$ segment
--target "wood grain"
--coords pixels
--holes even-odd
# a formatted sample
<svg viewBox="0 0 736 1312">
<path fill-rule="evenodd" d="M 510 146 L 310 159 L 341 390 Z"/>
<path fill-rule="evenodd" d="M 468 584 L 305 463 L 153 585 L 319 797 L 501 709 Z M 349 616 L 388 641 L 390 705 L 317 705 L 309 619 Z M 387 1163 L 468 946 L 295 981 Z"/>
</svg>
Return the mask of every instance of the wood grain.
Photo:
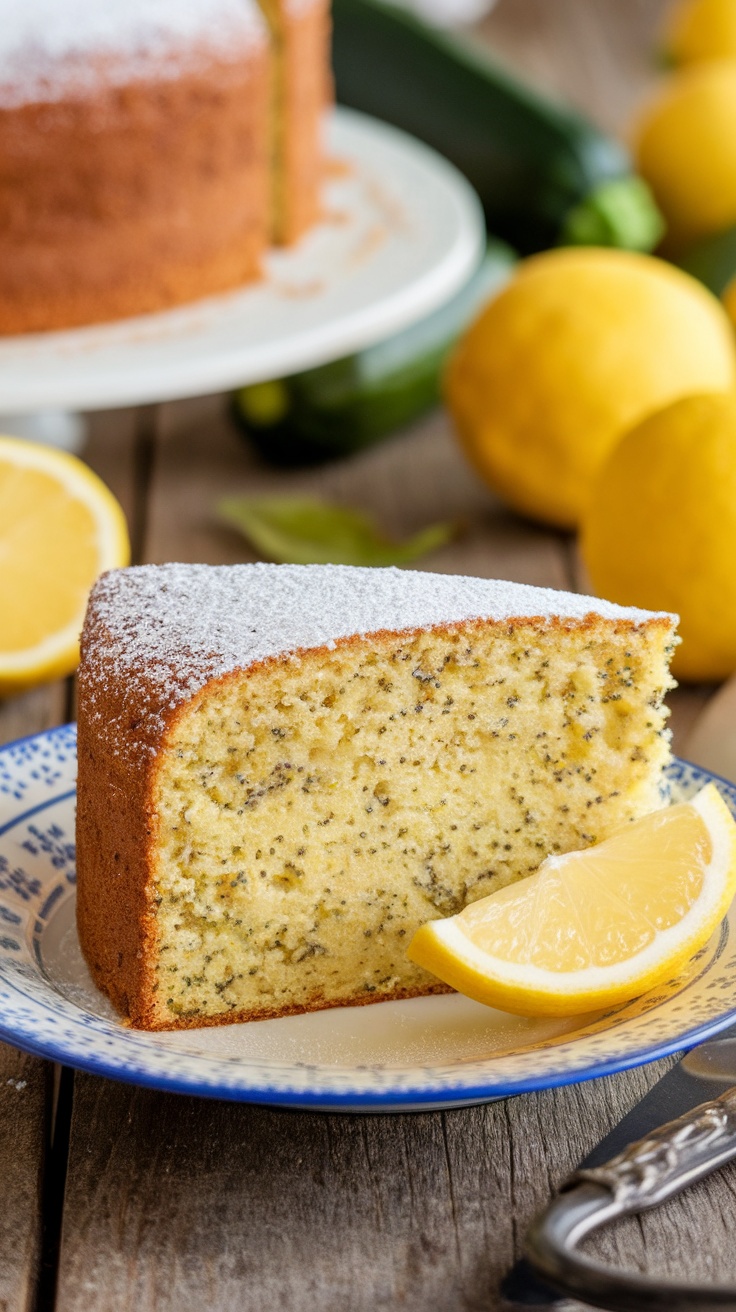
<svg viewBox="0 0 736 1312">
<path fill-rule="evenodd" d="M 2 1203 L 0 1207 L 0 1312 L 29 1312 L 33 1309 L 39 1280 L 42 1245 L 42 1197 L 52 1098 L 51 1066 L 0 1043 L 0 1175 Z"/>
<path fill-rule="evenodd" d="M 69 690 L 63 680 L 49 685 L 45 685 L 24 694 L 0 700 L 0 743 L 5 743 L 46 729 L 63 722 L 67 717 Z"/>
<path fill-rule="evenodd" d="M 577 107 L 606 130 L 626 135 L 633 111 L 646 97 L 660 72 L 658 63 L 662 22 L 671 0 L 501 0 L 480 26 L 479 35 L 495 55 L 512 66 L 533 85 Z"/>
<path fill-rule="evenodd" d="M 519 519 L 488 492 L 468 468 L 453 437 L 446 414 L 438 412 L 406 432 L 352 458 L 309 471 L 277 471 L 261 462 L 229 422 L 220 399 L 163 407 L 151 489 L 150 531 L 146 543 L 146 559 L 153 561 L 174 560 L 231 563 L 256 559 L 247 542 L 230 528 L 218 526 L 215 506 L 225 495 L 306 494 L 371 511 L 387 531 L 401 538 L 436 520 L 456 520 L 462 525 L 457 539 L 418 563 L 418 568 L 505 578 L 552 587 L 570 587 L 566 539 L 561 535 Z"/>
<path fill-rule="evenodd" d="M 474 1312 L 494 1306 L 499 1278 L 519 1253 L 527 1222 L 586 1151 L 650 1087 L 658 1071 L 653 1066 L 597 1082 L 447 1113 L 357 1117 L 290 1113 L 155 1094 L 84 1077 L 78 1078 L 58 1312 L 136 1312 L 155 1308 L 157 1312 L 268 1312 L 273 1309 L 367 1312 L 400 1307 L 408 1312 Z"/>
<path fill-rule="evenodd" d="M 83 457 L 114 493 L 121 505 L 131 528 L 133 528 L 140 514 L 141 505 L 146 505 L 147 488 L 141 485 L 139 466 L 139 449 L 141 434 L 149 422 L 150 408 L 125 409 L 97 412 L 89 417 L 89 431 Z"/>
</svg>

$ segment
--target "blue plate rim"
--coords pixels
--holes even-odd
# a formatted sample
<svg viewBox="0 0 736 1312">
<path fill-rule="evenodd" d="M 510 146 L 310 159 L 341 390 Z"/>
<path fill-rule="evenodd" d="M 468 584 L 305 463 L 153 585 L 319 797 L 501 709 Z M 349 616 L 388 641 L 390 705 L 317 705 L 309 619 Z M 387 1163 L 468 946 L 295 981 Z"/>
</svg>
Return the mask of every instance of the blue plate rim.
<svg viewBox="0 0 736 1312">
<path fill-rule="evenodd" d="M 517 1079 L 507 1077 L 497 1084 L 487 1078 L 477 1085 L 463 1084 L 454 1089 L 446 1084 L 439 1088 L 411 1087 L 338 1091 L 278 1088 L 266 1082 L 244 1086 L 204 1084 L 185 1078 L 135 1068 L 134 1061 L 122 1068 L 92 1054 L 70 1053 L 64 1043 L 35 1039 L 10 1026 L 0 1016 L 0 1040 L 36 1057 L 57 1062 L 80 1071 L 135 1086 L 191 1096 L 296 1109 L 353 1112 L 368 1112 L 447 1109 L 591 1081 L 683 1052 L 717 1035 L 736 1019 L 736 1001 L 724 1013 L 670 1038 L 619 1057 L 606 1058 L 589 1066 Z M 52 740 L 77 729 L 72 720 L 0 745 L 0 759 L 8 752 L 38 740 Z M 673 757 L 671 766 L 682 766 L 734 792 L 735 783 L 685 758 Z M 0 834 L 37 811 L 74 794 L 66 787 L 63 792 L 15 817 L 8 825 L 0 826 Z"/>
<path fill-rule="evenodd" d="M 303 1109 L 353 1112 L 368 1109 L 377 1111 L 423 1109 L 421 1104 L 428 1104 L 427 1110 L 438 1108 L 443 1110 L 581 1083 L 623 1072 L 690 1049 L 715 1036 L 736 1019 L 736 1004 L 729 1012 L 668 1042 L 628 1055 L 623 1059 L 612 1059 L 570 1072 L 519 1081 L 507 1080 L 498 1087 L 487 1081 L 477 1086 L 463 1085 L 454 1096 L 451 1089 L 432 1090 L 424 1088 L 346 1093 L 295 1091 L 274 1088 L 268 1085 L 240 1088 L 233 1086 L 218 1087 L 132 1069 L 120 1068 L 76 1055 L 71 1060 L 64 1047 L 17 1037 L 17 1031 L 9 1030 L 0 1022 L 0 1040 L 27 1053 L 77 1070 L 139 1087 L 210 1099 Z"/>
</svg>

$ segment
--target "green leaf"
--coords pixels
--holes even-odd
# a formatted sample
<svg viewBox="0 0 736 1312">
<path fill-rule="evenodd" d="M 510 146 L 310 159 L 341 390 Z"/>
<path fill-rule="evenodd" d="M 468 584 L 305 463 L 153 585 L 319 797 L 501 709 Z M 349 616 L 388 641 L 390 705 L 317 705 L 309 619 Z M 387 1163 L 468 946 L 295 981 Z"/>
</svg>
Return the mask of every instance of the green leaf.
<svg viewBox="0 0 736 1312">
<path fill-rule="evenodd" d="M 223 499 L 216 508 L 219 520 L 242 533 L 262 555 L 277 562 L 302 564 L 323 563 L 371 566 L 385 566 L 406 564 L 448 542 L 457 533 L 457 525 L 447 523 L 430 525 L 403 542 L 395 542 L 386 537 L 367 513 L 322 502 L 314 498 L 277 496 L 256 498 L 234 497 Z"/>
</svg>

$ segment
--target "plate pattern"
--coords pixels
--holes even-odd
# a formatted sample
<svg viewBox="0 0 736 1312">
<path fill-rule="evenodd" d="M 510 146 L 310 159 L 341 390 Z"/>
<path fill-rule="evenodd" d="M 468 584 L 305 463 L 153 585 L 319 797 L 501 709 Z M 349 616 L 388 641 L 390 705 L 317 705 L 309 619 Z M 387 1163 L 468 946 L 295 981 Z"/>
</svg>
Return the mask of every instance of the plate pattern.
<svg viewBox="0 0 736 1312">
<path fill-rule="evenodd" d="M 112 1016 L 104 999 L 93 1009 L 86 994 L 65 985 L 51 966 L 49 947 L 63 919 L 71 926 L 75 878 L 74 845 L 74 807 L 76 764 L 76 727 L 69 724 L 0 748 L 0 1037 L 21 1048 L 82 1069 L 131 1082 L 200 1095 L 295 1106 L 351 1110 L 401 1110 L 458 1105 L 591 1078 L 645 1062 L 708 1037 L 736 1018 L 736 910 L 691 965 L 687 974 L 614 1011 L 585 1020 L 572 1032 L 448 1062 L 414 1061 L 406 1064 L 370 1061 L 339 1065 L 300 1060 L 276 1061 L 231 1052 L 214 1054 L 198 1047 L 197 1030 L 162 1036 L 133 1032 Z M 675 760 L 667 771 L 673 790 L 686 798 L 714 776 L 686 762 Z M 736 816 L 736 785 L 716 778 L 718 789 Z"/>
</svg>

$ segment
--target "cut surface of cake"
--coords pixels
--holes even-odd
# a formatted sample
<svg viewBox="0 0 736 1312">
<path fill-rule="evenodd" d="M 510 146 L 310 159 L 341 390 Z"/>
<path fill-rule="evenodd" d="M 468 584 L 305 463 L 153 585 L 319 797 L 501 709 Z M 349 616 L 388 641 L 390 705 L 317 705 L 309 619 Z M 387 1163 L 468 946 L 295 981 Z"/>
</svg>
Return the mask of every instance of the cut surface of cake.
<svg viewBox="0 0 736 1312">
<path fill-rule="evenodd" d="M 328 0 L 290 0 L 277 33 L 269 21 L 267 1 L 248 0 L 122 0 L 110 5 L 94 0 L 4 0 L 0 38 L 0 335 L 78 326 L 156 311 L 236 288 L 259 276 L 271 235 L 290 240 L 316 219 L 322 176 L 322 119 L 329 93 Z M 280 217 L 273 213 L 275 179 L 279 179 Z"/>
<path fill-rule="evenodd" d="M 664 801 L 662 771 L 669 755 L 664 703 L 676 619 L 570 594 L 503 582 L 389 569 L 255 565 L 213 567 L 171 564 L 112 571 L 94 585 L 84 628 L 79 682 L 78 925 L 82 949 L 97 984 L 134 1026 L 154 1029 L 222 1023 L 447 990 L 405 957 L 414 930 L 532 872 L 546 855 L 590 845 Z"/>
</svg>

